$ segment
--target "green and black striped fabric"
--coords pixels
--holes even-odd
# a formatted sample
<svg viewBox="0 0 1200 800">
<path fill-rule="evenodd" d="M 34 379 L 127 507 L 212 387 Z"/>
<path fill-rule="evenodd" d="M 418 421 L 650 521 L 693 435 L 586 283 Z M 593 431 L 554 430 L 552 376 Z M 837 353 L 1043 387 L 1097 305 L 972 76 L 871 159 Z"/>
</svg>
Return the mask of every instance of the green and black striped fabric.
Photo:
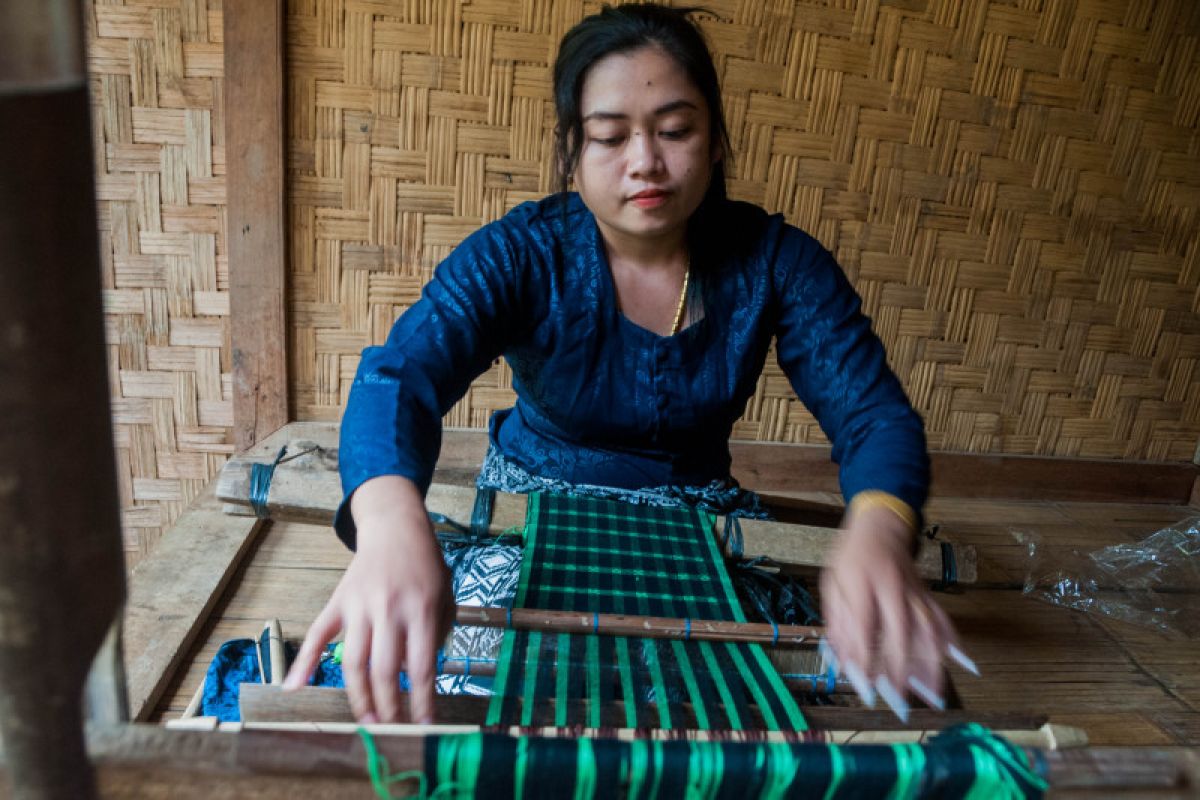
<svg viewBox="0 0 1200 800">
<path fill-rule="evenodd" d="M 554 739 L 481 734 L 428 737 L 425 752 L 425 796 L 495 800 L 545 798 L 710 798 L 714 800 L 741 800 L 749 798 L 821 798 L 831 800 L 850 798 L 971 798 L 993 800 L 1040 797 L 1047 784 L 1022 751 L 972 724 L 943 732 L 926 744 L 868 745 L 829 745 L 805 743 L 752 743 L 586 739 Z"/>
<path fill-rule="evenodd" d="M 502 645 L 488 725 L 513 725 L 742 730 L 804 730 L 807 726 L 797 705 L 760 645 L 508 631 Z M 551 495 L 529 495 L 524 551 L 516 607 L 718 620 L 745 621 L 712 533 L 713 517 L 695 510 L 637 506 L 609 500 Z"/>
</svg>

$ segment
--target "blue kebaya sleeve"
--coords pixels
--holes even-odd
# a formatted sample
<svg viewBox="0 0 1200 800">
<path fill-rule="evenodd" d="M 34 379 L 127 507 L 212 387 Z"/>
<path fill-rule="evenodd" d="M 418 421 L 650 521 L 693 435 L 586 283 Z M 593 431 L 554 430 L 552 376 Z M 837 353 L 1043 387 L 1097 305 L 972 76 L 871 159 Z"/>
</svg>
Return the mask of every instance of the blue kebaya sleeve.
<svg viewBox="0 0 1200 800">
<path fill-rule="evenodd" d="M 899 499 L 910 507 L 918 521 L 928 493 L 929 463 L 922 420 L 910 404 L 901 385 L 887 363 L 884 348 L 861 309 L 861 301 L 836 261 L 816 240 L 796 229 L 786 228 L 781 237 L 774 272 L 780 304 L 777 334 L 777 359 L 799 398 L 813 414 L 832 444 L 832 458 L 839 466 L 839 481 L 847 506 L 856 494 L 868 490 L 882 491 Z"/>
<path fill-rule="evenodd" d="M 438 266 L 418 301 L 398 318 L 383 346 L 367 347 L 363 352 L 342 421 L 338 459 L 344 497 L 335 518 L 336 534 L 353 550 L 356 530 L 349 508 L 350 497 L 364 481 L 378 476 L 397 475 L 411 479 L 424 494 L 428 489 L 441 444 L 443 415 L 464 395 L 473 379 L 480 375 L 526 325 L 530 315 L 526 300 L 532 284 L 527 273 L 530 254 L 520 245 L 520 222 L 511 216 L 474 232 Z"/>
</svg>

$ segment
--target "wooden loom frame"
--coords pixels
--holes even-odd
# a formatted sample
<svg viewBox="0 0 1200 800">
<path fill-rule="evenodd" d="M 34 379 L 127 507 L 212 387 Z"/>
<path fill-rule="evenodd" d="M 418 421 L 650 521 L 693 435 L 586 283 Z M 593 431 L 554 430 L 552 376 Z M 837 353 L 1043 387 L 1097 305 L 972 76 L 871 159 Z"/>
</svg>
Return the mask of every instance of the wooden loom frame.
<svg viewBox="0 0 1200 800">
<path fill-rule="evenodd" d="M 249 82 L 230 81 L 248 94 L 229 105 L 229 194 L 240 199 L 229 206 L 233 307 L 253 311 L 234 315 L 235 420 L 239 442 L 248 446 L 287 419 L 285 335 L 283 304 L 285 230 L 281 160 L 283 140 L 282 3 L 276 0 L 228 4 L 225 9 L 226 76 L 247 76 Z M 156 552 L 132 577 L 125 638 L 130 658 L 130 696 L 136 720 L 148 719 L 165 680 L 169 679 L 263 525 L 258 519 L 233 520 L 221 514 L 210 489 L 185 515 Z M 196 791 L 195 774 L 222 775 L 260 784 L 261 796 L 286 796 L 315 787 L 314 780 L 348 775 L 361 789 L 363 753 L 346 744 L 346 734 L 304 734 L 248 730 L 239 734 L 167 732 L 153 726 L 131 724 L 94 731 L 88 740 L 102 779 L 122 771 L 144 788 L 154 784 L 156 775 L 182 797 Z M 1113 750 L 1075 753 L 1053 761 L 1061 768 L 1104 759 L 1128 780 L 1155 775 L 1154 768 L 1167 767 L 1172 775 L 1196 770 L 1194 750 Z M 806 460 L 822 448 L 796 449 L 770 445 L 735 445 L 735 457 L 763 468 L 751 470 L 762 482 L 748 481 L 755 488 L 769 489 L 780 460 Z M 421 752 L 421 733 L 380 740 L 397 768 Z M 1187 482 L 1189 493 L 1196 484 L 1195 474 L 1151 465 L 1138 473 L 1159 476 L 1155 490 L 1177 485 L 1168 476 Z M 1019 463 L 1026 479 L 1038 464 L 1053 470 L 1052 459 L 999 460 L 991 466 Z M 1127 473 L 1125 466 L 1093 461 L 1097 474 Z M 200 565 L 195 574 L 180 578 L 180 562 Z M 265 190 L 257 197 L 240 178 Z M 1142 785 L 1171 786 L 1160 777 Z M 1045 497 L 1045 483 L 1038 485 L 1039 495 Z"/>
<path fill-rule="evenodd" d="M 131 586 L 126 636 L 130 654 L 130 698 L 134 719 L 148 719 L 169 681 L 265 523 L 252 517 L 225 517 L 211 487 L 177 523 L 135 575 Z M 1134 499 L 1164 502 L 1196 502 L 1200 484 L 1197 472 L 1165 465 L 1043 458 L 934 454 L 934 492 L 1017 499 L 1108 500 Z M 749 487 L 768 492 L 794 491 L 786 476 L 798 474 L 816 475 L 819 488 L 836 492 L 836 475 L 829 463 L 828 448 L 733 442 L 735 472 Z M 255 362 L 235 358 L 234 386 L 258 385 L 260 374 L 283 376 L 281 385 L 286 387 L 286 322 L 284 314 L 271 312 L 259 318 L 233 318 L 234 353 L 260 352 Z M 286 262 L 281 258 L 243 260 L 231 242 L 231 291 L 235 308 L 277 309 L 280 289 L 286 282 Z M 294 422 L 291 436 L 263 435 L 277 426 L 261 424 L 263 419 L 287 420 L 286 390 L 234 405 L 239 444 L 260 460 L 269 460 L 287 438 L 301 438 Z M 232 151 L 237 131 L 251 131 L 283 145 L 285 120 L 270 104 L 228 103 L 230 198 L 239 196 Z M 447 432 L 438 469 L 445 480 L 472 476 L 482 457 L 484 436 L 479 432 Z M 229 207 L 229 231 L 256 231 L 279 243 L 287 241 L 284 205 L 265 202 Z M 275 83 L 276 97 L 285 97 L 282 37 L 271 38 L 268 47 L 241 51 L 242 70 Z M 229 5 L 225 10 L 226 39 L 232 26 L 266 29 L 282 24 L 282 6 L 277 0 Z M 201 567 L 184 582 L 172 567 L 182 559 Z M 284 174 L 270 176 L 282 197 Z M 254 431 L 252 440 L 242 440 L 242 431 Z M 163 588 L 171 590 L 173 597 L 163 597 Z"/>
</svg>

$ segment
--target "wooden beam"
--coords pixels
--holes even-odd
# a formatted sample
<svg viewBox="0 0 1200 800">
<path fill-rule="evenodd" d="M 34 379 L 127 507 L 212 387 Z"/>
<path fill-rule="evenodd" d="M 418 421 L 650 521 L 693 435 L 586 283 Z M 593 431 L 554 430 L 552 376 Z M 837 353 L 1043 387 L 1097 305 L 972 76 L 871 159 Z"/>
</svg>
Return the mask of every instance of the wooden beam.
<svg viewBox="0 0 1200 800">
<path fill-rule="evenodd" d="M 267 513 L 274 519 L 322 525 L 330 525 L 341 498 L 341 489 L 335 467 L 336 459 L 328 437 L 322 437 L 320 441 L 310 439 L 294 440 L 288 445 L 288 453 L 296 457 L 278 465 L 274 471 L 266 504 Z M 739 523 L 743 540 L 742 552 L 749 557 L 764 555 L 785 566 L 818 567 L 823 565 L 836 540 L 836 528 L 771 521 L 741 519 Z M 253 464 L 272 460 L 261 456 L 236 457 L 225 464 L 217 483 L 217 496 L 232 508 L 241 507 L 241 513 L 250 513 L 250 489 Z M 466 486 L 452 486 L 434 483 L 425 498 L 428 510 L 464 524 L 470 520 L 476 491 Z M 499 492 L 495 501 L 488 533 L 496 535 L 524 524 L 526 497 Z M 944 578 L 942 542 L 921 537 L 916 563 L 919 573 L 926 580 L 939 581 Z M 970 584 L 977 580 L 976 552 L 972 546 L 951 545 L 957 583 Z M 724 518 L 718 517 L 716 530 L 723 530 Z M 733 554 L 733 542 L 725 544 L 725 552 Z"/>
<path fill-rule="evenodd" d="M 288 421 L 285 297 L 287 236 L 286 231 L 284 135 L 284 0 L 246 0 L 227 4 L 223 9 L 225 74 L 227 229 L 229 259 L 235 443 L 241 451 L 284 425 Z"/>
<path fill-rule="evenodd" d="M 932 496 L 1051 502 L 1117 502 L 1185 505 L 1195 479 L 1200 476 L 1200 467 L 1185 463 L 1161 463 L 1031 456 L 998 456 L 982 454 L 932 452 Z M 768 495 L 783 493 L 820 492 L 839 493 L 836 464 L 832 463 L 828 446 L 736 441 L 730 443 L 733 473 L 746 488 Z M 464 485 L 472 484 L 487 448 L 487 431 L 449 427 L 445 432 L 434 481 Z M 293 439 L 310 438 L 332 448 L 337 446 L 336 423 L 293 423 L 304 426 Z M 779 501 L 830 519 L 834 507 L 780 496 Z"/>
<path fill-rule="evenodd" d="M 83 55 L 83 4 L 69 0 L 0 3 L 0 455 L 0 735 L 9 767 L 0 782 L 0 795 L 21 798 L 94 797 L 93 773 L 87 759 L 82 721 L 83 684 L 91 662 L 119 612 L 125 586 L 107 372 L 88 84 Z"/>
<path fill-rule="evenodd" d="M 916 708 L 911 711 L 908 723 L 903 723 L 889 710 L 840 706 L 805 706 L 802 711 L 811 728 L 827 730 L 840 729 L 895 731 L 940 729 L 961 722 L 977 722 L 994 729 L 1037 731 L 1049 721 L 1046 715 L 1034 713 L 954 710 L 940 711 Z M 246 683 L 239 688 L 241 716 L 244 722 L 309 722 L 354 723 L 346 691 L 340 688 L 310 687 L 285 692 L 277 687 Z M 444 725 L 481 725 L 487 717 L 490 698 L 466 695 L 439 695 L 436 700 L 437 721 Z M 613 720 L 617 728 L 626 717 L 622 704 L 614 701 L 605 707 L 601 715 L 602 720 Z M 680 730 L 689 730 L 688 717 L 695 721 L 687 703 L 672 703 L 672 715 L 679 711 L 684 719 Z M 554 699 L 546 697 L 544 711 L 552 705 Z M 400 725 L 379 727 L 401 729 Z M 401 703 L 402 710 L 407 710 L 407 703 Z M 1079 737 L 1071 737 L 1078 744 Z"/>
<path fill-rule="evenodd" d="M 931 495 L 938 497 L 1075 502 L 1106 502 L 1186 504 L 1200 467 L 1184 463 L 1158 463 L 1109 460 L 935 452 L 930 454 L 932 469 Z M 839 491 L 836 465 L 831 462 L 828 447 L 754 442 L 731 442 L 732 472 L 744 486 L 759 492 Z"/>
</svg>

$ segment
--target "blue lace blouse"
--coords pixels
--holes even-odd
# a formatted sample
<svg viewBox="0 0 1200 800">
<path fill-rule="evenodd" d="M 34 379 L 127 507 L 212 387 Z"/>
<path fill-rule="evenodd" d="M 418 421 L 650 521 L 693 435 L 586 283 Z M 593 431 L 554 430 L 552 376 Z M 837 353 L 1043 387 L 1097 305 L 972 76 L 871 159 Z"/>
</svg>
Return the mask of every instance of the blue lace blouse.
<svg viewBox="0 0 1200 800">
<path fill-rule="evenodd" d="M 344 499 L 334 526 L 351 547 L 355 530 L 347 508 L 350 495 L 368 478 L 390 474 L 405 476 L 427 490 L 440 447 L 443 416 L 493 360 L 503 356 L 512 367 L 516 405 L 492 415 L 490 441 L 508 459 L 532 473 L 572 483 L 629 488 L 702 485 L 729 477 L 728 436 L 754 390 L 774 336 L 779 363 L 794 389 L 830 439 L 845 501 L 866 488 L 890 492 L 918 512 L 927 497 L 928 465 L 923 426 L 886 362 L 884 350 L 860 309 L 861 301 L 830 254 L 811 236 L 752 205 L 730 201 L 695 216 L 689 230 L 691 265 L 704 315 L 678 334 L 664 338 L 622 316 L 597 223 L 577 194 L 524 204 L 470 236 L 436 269 L 420 300 L 397 320 L 384 346 L 365 348 L 341 426 L 340 463 Z"/>
</svg>

